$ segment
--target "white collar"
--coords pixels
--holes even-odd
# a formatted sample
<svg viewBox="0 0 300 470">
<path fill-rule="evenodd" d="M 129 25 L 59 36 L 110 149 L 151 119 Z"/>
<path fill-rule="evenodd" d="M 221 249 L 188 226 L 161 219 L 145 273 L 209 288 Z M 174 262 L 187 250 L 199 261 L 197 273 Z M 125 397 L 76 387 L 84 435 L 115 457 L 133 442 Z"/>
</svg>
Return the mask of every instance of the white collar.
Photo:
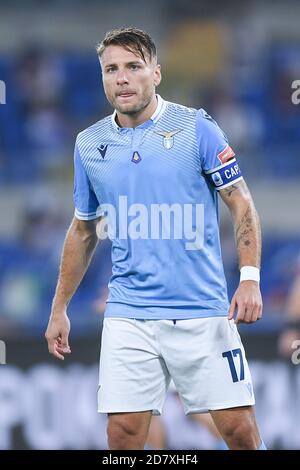
<svg viewBox="0 0 300 470">
<path fill-rule="evenodd" d="M 163 100 L 159 94 L 156 94 L 157 100 L 157 105 L 156 109 L 153 114 L 150 118 L 153 122 L 153 123 L 157 123 L 160 118 L 165 110 L 166 106 L 166 104 L 165 100 Z M 119 127 L 116 121 L 116 116 L 117 114 L 116 109 L 113 114 L 111 116 L 113 127 L 117 130 L 119 130 L 123 128 Z"/>
</svg>

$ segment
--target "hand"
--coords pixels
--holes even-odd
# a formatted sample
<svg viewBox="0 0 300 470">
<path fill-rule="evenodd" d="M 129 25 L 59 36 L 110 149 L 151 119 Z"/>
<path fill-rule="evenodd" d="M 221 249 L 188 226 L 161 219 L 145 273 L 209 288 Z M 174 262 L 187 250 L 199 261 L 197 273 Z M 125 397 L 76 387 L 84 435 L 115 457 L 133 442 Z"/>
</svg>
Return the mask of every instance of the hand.
<svg viewBox="0 0 300 470">
<path fill-rule="evenodd" d="M 54 355 L 57 359 L 64 360 L 64 354 L 70 354 L 71 352 L 68 342 L 68 338 L 70 330 L 70 322 L 65 310 L 64 312 L 55 313 L 57 312 L 51 314 L 48 325 L 45 335 L 48 345 L 48 349 L 50 354 Z"/>
<path fill-rule="evenodd" d="M 229 312 L 228 319 L 231 320 L 234 316 L 237 309 L 237 314 L 235 319 L 235 323 L 254 323 L 262 317 L 262 300 L 258 282 L 250 280 L 241 282 L 232 299 Z"/>
</svg>

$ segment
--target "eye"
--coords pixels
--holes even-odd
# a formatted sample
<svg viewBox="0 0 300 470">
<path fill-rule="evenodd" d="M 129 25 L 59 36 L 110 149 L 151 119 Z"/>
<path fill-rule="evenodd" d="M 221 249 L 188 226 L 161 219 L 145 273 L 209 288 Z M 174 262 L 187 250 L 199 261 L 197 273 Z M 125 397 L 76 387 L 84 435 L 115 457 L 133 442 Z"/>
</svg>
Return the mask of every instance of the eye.
<svg viewBox="0 0 300 470">
<path fill-rule="evenodd" d="M 136 70 L 140 68 L 138 64 L 131 64 L 130 68 L 132 69 L 130 70 Z"/>
<path fill-rule="evenodd" d="M 109 73 L 111 73 L 115 71 L 116 69 L 116 68 L 112 66 L 107 68 L 106 67 L 106 72 Z"/>
</svg>

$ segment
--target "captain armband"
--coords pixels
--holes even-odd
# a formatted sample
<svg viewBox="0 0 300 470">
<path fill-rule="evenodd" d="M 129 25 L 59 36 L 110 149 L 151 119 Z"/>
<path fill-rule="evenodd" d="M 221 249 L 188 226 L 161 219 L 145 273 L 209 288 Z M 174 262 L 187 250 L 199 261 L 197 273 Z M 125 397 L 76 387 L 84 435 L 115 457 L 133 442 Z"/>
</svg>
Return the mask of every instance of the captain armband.
<svg viewBox="0 0 300 470">
<path fill-rule="evenodd" d="M 229 161 L 213 169 L 206 172 L 205 173 L 210 181 L 215 186 L 216 190 L 220 190 L 225 188 L 243 179 L 242 175 L 237 162 L 235 158 L 234 158 Z"/>
</svg>

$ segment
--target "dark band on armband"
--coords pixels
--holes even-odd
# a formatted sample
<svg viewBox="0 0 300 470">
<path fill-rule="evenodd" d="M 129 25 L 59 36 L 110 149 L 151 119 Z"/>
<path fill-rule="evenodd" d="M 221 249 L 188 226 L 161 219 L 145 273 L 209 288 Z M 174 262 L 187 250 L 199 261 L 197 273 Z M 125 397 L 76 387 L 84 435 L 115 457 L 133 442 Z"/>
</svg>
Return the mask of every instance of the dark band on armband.
<svg viewBox="0 0 300 470">
<path fill-rule="evenodd" d="M 217 190 L 220 190 L 229 186 L 243 178 L 237 162 L 235 158 L 234 158 L 229 161 L 205 173 Z"/>
</svg>

